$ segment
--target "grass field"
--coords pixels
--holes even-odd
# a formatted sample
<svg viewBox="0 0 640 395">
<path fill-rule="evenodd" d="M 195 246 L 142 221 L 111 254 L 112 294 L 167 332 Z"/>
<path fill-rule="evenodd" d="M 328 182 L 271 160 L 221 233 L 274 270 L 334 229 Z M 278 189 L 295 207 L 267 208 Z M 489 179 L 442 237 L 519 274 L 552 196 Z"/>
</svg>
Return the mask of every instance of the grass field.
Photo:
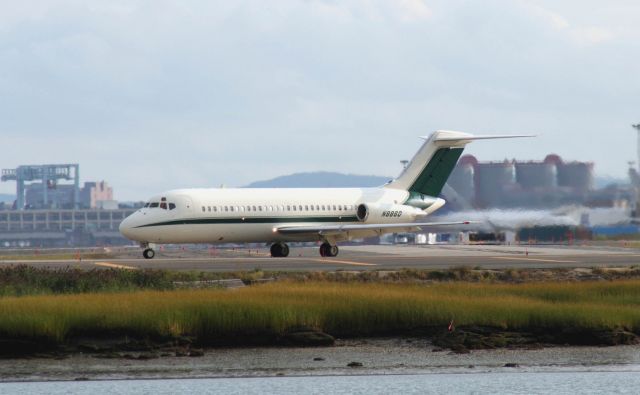
<svg viewBox="0 0 640 395">
<path fill-rule="evenodd" d="M 457 325 L 483 325 L 506 329 L 521 330 L 531 328 L 554 330 L 564 328 L 604 329 L 623 328 L 637 333 L 640 329 L 640 280 L 627 281 L 565 283 L 497 284 L 444 283 L 429 285 L 342 283 L 318 282 L 279 282 L 235 290 L 220 290 L 144 291 L 128 293 L 96 293 L 76 295 L 49 295 L 0 298 L 0 335 L 9 338 L 49 339 L 54 342 L 62 342 L 76 335 L 114 333 L 154 337 L 190 335 L 206 343 L 217 338 L 257 334 L 280 335 L 294 327 L 310 327 L 338 336 L 370 336 L 402 333 L 416 328 L 447 325 L 452 318 Z"/>
<path fill-rule="evenodd" d="M 70 260 L 91 259 L 108 259 L 112 257 L 110 254 L 104 253 L 80 252 L 76 253 L 47 253 L 11 255 L 0 255 L 0 262 L 5 261 L 15 261 L 13 260 L 21 261 L 44 260 L 56 261 L 57 260 Z"/>
</svg>

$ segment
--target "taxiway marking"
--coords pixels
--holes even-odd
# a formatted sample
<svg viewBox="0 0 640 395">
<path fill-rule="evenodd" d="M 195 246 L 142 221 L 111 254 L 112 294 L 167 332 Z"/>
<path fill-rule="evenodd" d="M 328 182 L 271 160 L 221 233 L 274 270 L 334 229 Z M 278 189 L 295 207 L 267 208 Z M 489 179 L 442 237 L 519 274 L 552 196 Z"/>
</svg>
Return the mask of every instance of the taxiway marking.
<svg viewBox="0 0 640 395">
<path fill-rule="evenodd" d="M 515 257 L 511 257 L 495 256 L 490 258 L 495 259 L 510 260 L 531 261 L 541 262 L 558 263 L 577 263 L 577 261 L 571 260 L 559 260 L 549 259 L 535 258 Z"/>
<path fill-rule="evenodd" d="M 330 258 L 328 259 L 319 259 L 311 258 L 309 259 L 317 262 L 326 263 L 332 264 L 330 263 L 340 263 L 348 265 L 359 266 L 378 266 L 378 264 L 368 263 L 358 262 L 354 261 L 338 260 Z"/>
<path fill-rule="evenodd" d="M 122 265 L 106 262 L 95 262 L 94 265 L 98 266 L 114 268 L 121 269 L 135 270 L 139 270 L 139 268 L 137 267 Z"/>
</svg>

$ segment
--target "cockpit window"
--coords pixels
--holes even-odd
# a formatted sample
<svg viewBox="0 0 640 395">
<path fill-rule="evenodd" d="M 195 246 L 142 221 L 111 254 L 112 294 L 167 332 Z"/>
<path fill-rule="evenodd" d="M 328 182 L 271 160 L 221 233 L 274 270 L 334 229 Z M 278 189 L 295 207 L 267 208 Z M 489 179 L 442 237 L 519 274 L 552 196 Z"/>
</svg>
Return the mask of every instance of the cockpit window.
<svg viewBox="0 0 640 395">
<path fill-rule="evenodd" d="M 161 209 L 165 209 L 166 211 L 167 207 L 167 203 L 163 201 L 163 202 L 160 203 L 160 207 Z"/>
<path fill-rule="evenodd" d="M 159 206 L 159 203 L 157 202 L 154 202 L 150 203 L 149 207 L 151 208 L 155 208 Z"/>
<path fill-rule="evenodd" d="M 176 205 L 173 203 L 169 203 L 169 209 L 172 210 L 176 208 Z"/>
</svg>

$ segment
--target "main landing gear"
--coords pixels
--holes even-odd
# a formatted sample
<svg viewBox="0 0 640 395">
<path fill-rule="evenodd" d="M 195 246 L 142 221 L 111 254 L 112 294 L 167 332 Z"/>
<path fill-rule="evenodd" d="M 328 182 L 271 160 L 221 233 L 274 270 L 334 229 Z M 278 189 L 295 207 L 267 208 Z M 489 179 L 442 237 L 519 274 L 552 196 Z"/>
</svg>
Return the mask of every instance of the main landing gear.
<svg viewBox="0 0 640 395">
<path fill-rule="evenodd" d="M 324 242 L 320 247 L 319 252 L 320 250 L 320 255 L 323 257 L 334 257 L 338 255 L 339 251 L 339 249 L 337 245 L 332 245 L 328 242 Z"/>
<path fill-rule="evenodd" d="M 270 247 L 270 252 L 272 257 L 287 257 L 289 254 L 289 248 L 287 244 L 283 243 L 275 243 Z"/>
</svg>

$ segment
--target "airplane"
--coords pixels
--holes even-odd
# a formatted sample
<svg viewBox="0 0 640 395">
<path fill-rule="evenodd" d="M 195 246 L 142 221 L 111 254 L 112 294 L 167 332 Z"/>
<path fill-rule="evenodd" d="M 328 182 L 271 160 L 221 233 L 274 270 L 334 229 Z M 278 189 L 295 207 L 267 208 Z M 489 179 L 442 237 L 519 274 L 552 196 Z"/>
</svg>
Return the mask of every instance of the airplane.
<svg viewBox="0 0 640 395">
<path fill-rule="evenodd" d="M 258 242 L 271 244 L 270 251 L 272 257 L 285 257 L 289 255 L 288 242 L 321 242 L 319 252 L 322 257 L 335 257 L 339 253 L 337 242 L 397 232 L 416 232 L 425 227 L 469 224 L 469 221 L 442 222 L 421 222 L 421 220 L 444 205 L 446 200 L 438 197 L 463 150 L 468 143 L 477 140 L 520 137 L 533 137 L 526 135 L 503 135 L 479 136 L 455 131 L 439 130 L 424 138 L 425 142 L 397 178 L 378 188 L 238 188 L 180 189 L 167 191 L 151 198 L 143 207 L 124 219 L 118 228 L 125 237 L 140 243 L 144 258 L 151 259 L 155 256 L 154 245 L 159 244 L 192 243 L 221 243 Z"/>
</svg>

